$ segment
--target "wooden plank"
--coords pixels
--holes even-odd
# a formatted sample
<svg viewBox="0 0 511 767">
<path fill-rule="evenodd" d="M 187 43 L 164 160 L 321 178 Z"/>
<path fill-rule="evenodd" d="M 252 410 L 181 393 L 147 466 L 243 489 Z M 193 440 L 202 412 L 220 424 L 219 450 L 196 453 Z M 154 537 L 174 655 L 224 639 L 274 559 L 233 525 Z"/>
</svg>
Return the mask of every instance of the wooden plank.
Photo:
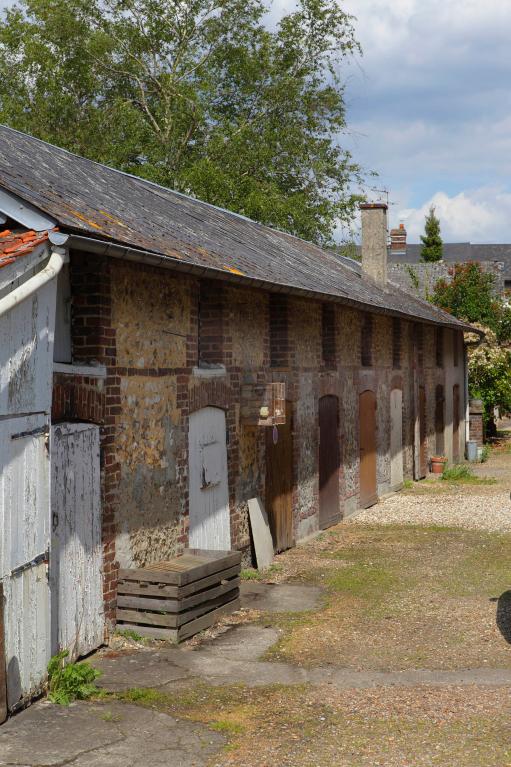
<svg viewBox="0 0 511 767">
<path fill-rule="evenodd" d="M 7 714 L 7 697 L 6 674 L 5 634 L 4 629 L 4 604 L 3 585 L 0 581 L 0 724 L 5 721 Z"/>
<path fill-rule="evenodd" d="M 230 591 L 234 588 L 239 587 L 240 581 L 240 577 L 236 577 L 228 581 L 201 592 L 182 599 L 162 599 L 157 597 L 133 595 L 128 595 L 118 594 L 117 603 L 118 607 L 138 609 L 139 610 L 147 610 L 173 612 L 182 612 L 196 605 L 207 602 Z"/>
<path fill-rule="evenodd" d="M 170 585 L 183 586 L 201 579 L 207 576 L 240 563 L 241 559 L 241 552 L 234 551 L 227 554 L 223 551 L 221 557 L 209 559 L 198 554 L 188 555 L 168 561 L 169 569 L 163 569 L 163 563 L 156 563 L 142 569 L 120 569 L 118 579 L 134 581 L 143 581 L 157 583 L 165 583 Z M 181 570 L 171 570 L 180 559 L 184 559 L 184 564 L 179 566 L 180 568 L 188 565 L 188 569 Z"/>
<path fill-rule="evenodd" d="M 232 601 L 196 619 L 177 629 L 148 626 L 141 626 L 137 624 L 128 623 L 118 624 L 124 629 L 130 629 L 141 635 L 170 641 L 177 643 L 193 636 L 203 630 L 211 626 L 223 615 L 229 614 L 240 608 L 240 599 L 237 598 Z"/>
<path fill-rule="evenodd" d="M 239 594 L 239 589 L 236 587 L 228 592 L 217 597 L 190 610 L 180 613 L 164 613 L 134 610 L 121 607 L 117 609 L 117 621 L 125 621 L 155 626 L 161 626 L 173 628 L 177 628 L 214 609 L 235 597 Z"/>
<path fill-rule="evenodd" d="M 220 616 L 232 613 L 240 608 L 240 600 L 238 596 L 237 598 L 194 620 L 181 627 L 178 631 L 178 641 L 181 641 L 192 636 L 214 624 Z"/>
<path fill-rule="evenodd" d="M 260 498 L 256 497 L 248 500 L 250 523 L 256 558 L 257 566 L 259 569 L 267 567 L 272 563 L 274 556 L 274 550 L 272 537 L 266 512 L 263 504 Z"/>
<path fill-rule="evenodd" d="M 158 596 L 172 598 L 182 598 L 233 577 L 239 575 L 240 571 L 240 565 L 236 565 L 182 587 L 162 584 L 156 584 L 127 580 L 119 581 L 118 588 L 118 594 L 137 594 L 141 596 Z"/>
</svg>

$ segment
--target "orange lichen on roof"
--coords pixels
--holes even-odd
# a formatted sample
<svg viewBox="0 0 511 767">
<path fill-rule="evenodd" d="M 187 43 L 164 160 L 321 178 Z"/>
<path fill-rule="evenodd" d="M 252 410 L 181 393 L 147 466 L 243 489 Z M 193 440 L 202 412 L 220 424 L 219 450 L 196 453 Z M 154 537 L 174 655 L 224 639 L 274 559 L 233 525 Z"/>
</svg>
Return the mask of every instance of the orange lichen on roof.
<svg viewBox="0 0 511 767">
<path fill-rule="evenodd" d="M 234 274 L 242 276 L 245 276 L 243 272 L 238 269 L 234 267 L 229 267 L 231 266 L 224 265 L 225 269 Z"/>
<path fill-rule="evenodd" d="M 38 245 L 44 243 L 48 238 L 48 231 L 36 232 L 31 230 L 27 231 L 13 232 L 9 230 L 0 231 L 0 268 L 7 266 L 17 260 L 18 258 L 26 255 L 33 251 Z"/>
</svg>

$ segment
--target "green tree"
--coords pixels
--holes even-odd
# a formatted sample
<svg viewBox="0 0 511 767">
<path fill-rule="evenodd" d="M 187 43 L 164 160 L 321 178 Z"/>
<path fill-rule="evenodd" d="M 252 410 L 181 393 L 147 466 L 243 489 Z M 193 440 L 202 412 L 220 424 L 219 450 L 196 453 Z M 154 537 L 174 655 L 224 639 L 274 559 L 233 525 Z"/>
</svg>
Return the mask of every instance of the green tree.
<svg viewBox="0 0 511 767">
<path fill-rule="evenodd" d="M 440 222 L 435 213 L 435 207 L 431 206 L 425 220 L 425 234 L 420 236 L 423 244 L 421 251 L 421 260 L 424 262 L 436 262 L 442 260 L 443 250 L 443 244 L 440 233 Z"/>
<path fill-rule="evenodd" d="M 360 49 L 353 36 L 352 18 L 333 0 L 303 0 L 271 30 L 264 22 L 266 9 L 261 0 L 23 0 L 5 12 L 0 29 L 0 121 L 88 157 L 195 196 L 318 243 L 330 244 L 335 226 L 351 224 L 360 195 L 354 191 L 362 181 L 361 169 L 338 141 L 346 128 L 342 63 Z"/>
<path fill-rule="evenodd" d="M 511 413 L 511 354 L 508 348 L 504 347 L 500 344 L 494 331 L 489 328 L 478 325 L 485 333 L 484 339 L 480 344 L 469 347 L 468 360 L 469 384 L 470 397 L 482 399 L 484 407 L 484 418 L 487 431 L 495 431 L 494 418 L 494 408 L 498 407 L 501 413 Z"/>
<path fill-rule="evenodd" d="M 484 272 L 479 263 L 471 262 L 454 265 L 450 270 L 449 279 L 442 279 L 437 282 L 431 299 L 433 303 L 457 317 L 473 324 L 484 332 L 485 336 L 482 341 L 475 335 L 468 351 L 469 393 L 471 397 L 483 400 L 485 423 L 488 430 L 494 422 L 494 408 L 498 407 L 502 413 L 511 412 L 511 354 L 509 346 L 511 338 L 511 310 L 495 291 L 495 280 L 492 274 Z"/>
<path fill-rule="evenodd" d="M 497 295 L 494 276 L 490 273 L 484 272 L 479 263 L 475 262 L 457 263 L 449 269 L 449 279 L 441 279 L 437 281 L 431 299 L 433 303 L 457 317 L 470 323 L 478 323 L 494 331 L 499 342 L 506 343 L 511 339 L 511 311 L 505 302 Z"/>
</svg>

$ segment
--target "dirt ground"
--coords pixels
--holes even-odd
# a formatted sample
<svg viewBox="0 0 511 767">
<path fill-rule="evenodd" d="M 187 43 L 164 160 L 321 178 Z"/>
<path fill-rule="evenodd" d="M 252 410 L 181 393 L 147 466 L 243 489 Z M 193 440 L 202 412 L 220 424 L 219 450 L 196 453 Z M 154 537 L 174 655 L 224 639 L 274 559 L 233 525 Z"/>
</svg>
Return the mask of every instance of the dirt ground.
<svg viewBox="0 0 511 767">
<path fill-rule="evenodd" d="M 427 481 L 409 488 L 356 517 L 279 556 L 266 572 L 244 571 L 250 599 L 243 610 L 178 648 L 117 635 L 111 647 L 91 660 L 103 671 L 101 695 L 63 710 L 48 703 L 37 704 L 0 728 L 0 764 L 8 767 L 64 765 L 75 767 L 164 767 L 383 767 L 511 767 L 511 499 L 511 442 L 505 438 L 496 445 L 487 463 L 476 468 L 475 476 L 460 482 Z"/>
</svg>

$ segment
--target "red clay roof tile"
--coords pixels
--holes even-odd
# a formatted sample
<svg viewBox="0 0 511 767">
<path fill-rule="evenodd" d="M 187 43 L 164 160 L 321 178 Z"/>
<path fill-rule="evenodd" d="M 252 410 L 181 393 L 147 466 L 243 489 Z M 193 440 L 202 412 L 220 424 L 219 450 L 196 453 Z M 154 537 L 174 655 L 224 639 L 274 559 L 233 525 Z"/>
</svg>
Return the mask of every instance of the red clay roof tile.
<svg viewBox="0 0 511 767">
<path fill-rule="evenodd" d="M 37 246 L 45 242 L 48 238 L 48 231 L 36 232 L 32 230 L 14 232 L 7 229 L 0 232 L 0 268 L 4 267 L 14 262 L 18 258 L 26 255 L 33 251 Z"/>
</svg>

